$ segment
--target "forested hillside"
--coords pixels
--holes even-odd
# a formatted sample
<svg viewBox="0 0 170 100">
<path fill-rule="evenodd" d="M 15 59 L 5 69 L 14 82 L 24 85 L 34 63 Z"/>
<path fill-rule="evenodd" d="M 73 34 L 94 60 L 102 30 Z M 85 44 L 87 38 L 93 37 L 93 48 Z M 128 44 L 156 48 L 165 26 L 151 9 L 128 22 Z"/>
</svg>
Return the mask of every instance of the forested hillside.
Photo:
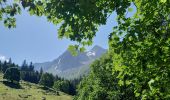
<svg viewBox="0 0 170 100">
<path fill-rule="evenodd" d="M 13 87 L 22 85 L 22 81 L 23 81 L 27 82 L 31 84 L 32 83 L 36 84 L 36 86 L 41 85 L 42 89 L 47 90 L 51 88 L 52 90 L 58 93 L 60 91 L 64 92 L 65 93 L 70 95 L 74 95 L 76 94 L 76 90 L 77 86 L 81 80 L 81 78 L 71 79 L 73 80 L 67 80 L 60 77 L 56 75 L 55 76 L 49 73 L 45 72 L 41 69 L 40 72 L 34 70 L 34 66 L 31 64 L 33 63 L 27 64 L 26 60 L 24 60 L 22 66 L 19 66 L 13 63 L 11 59 L 8 61 L 0 62 L 0 68 L 1 80 L 1 84 L 8 86 L 6 87 L 11 86 Z M 3 81 L 2 79 L 3 77 Z M 1 95 L 1 91 L 0 93 Z"/>
<path fill-rule="evenodd" d="M 46 90 L 42 89 L 42 86 L 35 84 L 23 81 L 20 82 L 20 85 L 14 85 L 10 83 L 7 83 L 3 82 L 3 76 L 1 72 L 0 75 L 0 100 L 72 100 L 73 97 L 69 95 L 62 92 L 58 92 L 58 94 L 56 91 L 52 90 Z"/>
</svg>

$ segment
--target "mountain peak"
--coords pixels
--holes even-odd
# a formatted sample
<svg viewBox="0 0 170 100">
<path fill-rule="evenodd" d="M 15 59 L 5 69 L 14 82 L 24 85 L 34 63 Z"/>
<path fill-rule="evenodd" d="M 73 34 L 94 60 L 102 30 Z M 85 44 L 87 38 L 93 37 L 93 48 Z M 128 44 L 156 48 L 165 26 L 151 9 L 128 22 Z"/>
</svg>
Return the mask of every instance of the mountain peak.
<svg viewBox="0 0 170 100">
<path fill-rule="evenodd" d="M 104 50 L 106 50 L 98 45 L 95 45 L 91 50 L 91 51 Z"/>
<path fill-rule="evenodd" d="M 85 72 L 89 72 L 89 65 L 96 59 L 97 59 L 103 55 L 107 50 L 97 45 L 95 45 L 92 49 L 86 52 L 79 52 L 77 56 L 70 55 L 72 54 L 67 50 L 57 58 L 54 60 L 46 64 L 47 63 L 37 64 L 36 64 L 35 68 L 39 68 L 42 67 L 44 68 L 46 72 L 53 73 L 55 76 L 56 74 L 62 77 L 65 77 L 65 79 L 67 75 L 67 77 L 71 76 L 76 77 L 73 75 L 79 75 L 79 74 L 83 75 Z M 85 70 L 84 72 L 80 73 L 78 72 L 81 70 Z M 46 66 L 44 67 L 42 66 Z"/>
</svg>

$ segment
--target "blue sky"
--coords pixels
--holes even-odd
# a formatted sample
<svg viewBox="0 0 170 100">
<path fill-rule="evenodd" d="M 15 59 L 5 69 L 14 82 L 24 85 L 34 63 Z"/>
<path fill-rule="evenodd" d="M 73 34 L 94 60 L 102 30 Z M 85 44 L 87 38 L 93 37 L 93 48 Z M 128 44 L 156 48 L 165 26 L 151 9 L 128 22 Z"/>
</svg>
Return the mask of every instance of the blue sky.
<svg viewBox="0 0 170 100">
<path fill-rule="evenodd" d="M 11 57 L 14 62 L 18 64 L 21 64 L 25 58 L 28 62 L 32 61 L 33 63 L 38 62 L 50 61 L 56 58 L 64 52 L 67 48 L 69 44 L 73 43 L 75 42 L 72 42 L 67 39 L 62 39 L 62 40 L 57 38 L 57 31 L 58 27 L 48 22 L 47 21 L 45 17 L 30 16 L 25 10 L 23 10 L 21 15 L 17 15 L 17 27 L 13 29 L 9 29 L 4 27 L 1 21 L 0 26 L 0 57 L 2 58 L 6 57 L 7 58 Z M 98 45 L 104 48 L 108 48 L 108 35 L 111 31 L 112 33 L 112 27 L 117 24 L 116 23 L 115 14 L 112 14 L 109 18 L 107 22 L 107 25 L 101 26 L 100 26 L 96 36 L 94 39 L 94 43 L 93 46 Z M 92 46 L 87 48 L 89 49 L 93 47 Z"/>
</svg>

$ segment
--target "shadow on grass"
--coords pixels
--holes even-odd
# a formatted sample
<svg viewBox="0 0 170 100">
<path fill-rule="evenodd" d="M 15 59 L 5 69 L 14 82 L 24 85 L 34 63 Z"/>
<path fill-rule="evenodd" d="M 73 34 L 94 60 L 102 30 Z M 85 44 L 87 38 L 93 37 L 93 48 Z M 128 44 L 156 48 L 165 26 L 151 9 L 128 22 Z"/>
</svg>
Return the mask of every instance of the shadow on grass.
<svg viewBox="0 0 170 100">
<path fill-rule="evenodd" d="M 6 81 L 3 81 L 3 84 L 11 88 L 20 89 L 22 89 L 22 86 L 19 84 Z"/>
<path fill-rule="evenodd" d="M 39 88 L 44 90 L 48 92 L 57 92 L 53 89 L 45 86 L 40 86 Z"/>
<path fill-rule="evenodd" d="M 46 91 L 42 93 L 46 95 L 55 95 L 59 96 L 60 95 L 59 92 L 51 88 L 43 86 L 41 86 L 38 88 Z"/>
</svg>

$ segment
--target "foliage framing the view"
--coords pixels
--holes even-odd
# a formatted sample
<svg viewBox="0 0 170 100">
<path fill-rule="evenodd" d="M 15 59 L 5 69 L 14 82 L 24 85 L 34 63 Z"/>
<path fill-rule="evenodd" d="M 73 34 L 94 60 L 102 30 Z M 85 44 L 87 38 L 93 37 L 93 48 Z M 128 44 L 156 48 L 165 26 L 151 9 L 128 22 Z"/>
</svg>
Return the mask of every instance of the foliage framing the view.
<svg viewBox="0 0 170 100">
<path fill-rule="evenodd" d="M 106 24 L 106 21 L 110 14 L 111 14 L 115 11 L 117 14 L 117 18 L 118 26 L 114 27 L 112 32 L 109 36 L 109 51 L 115 55 L 109 58 L 113 60 L 112 65 L 112 74 L 119 74 L 115 77 L 119 79 L 118 83 L 120 87 L 121 86 L 126 86 L 131 85 L 133 86 L 132 90 L 134 91 L 136 97 L 143 99 L 156 99 L 154 98 L 165 99 L 170 98 L 169 94 L 170 94 L 169 86 L 170 78 L 170 63 L 169 65 L 170 57 L 170 40 L 169 36 L 170 30 L 170 0 L 43 0 L 39 1 L 35 0 L 16 0 L 16 4 L 5 4 L 6 0 L 0 0 L 0 20 L 4 21 L 5 26 L 11 27 L 15 27 L 15 19 L 13 16 L 20 11 L 18 4 L 21 3 L 24 8 L 27 8 L 31 15 L 46 16 L 48 20 L 56 25 L 60 23 L 62 24 L 58 32 L 58 37 L 61 38 L 65 37 L 77 42 L 83 45 L 92 45 L 92 40 L 96 33 L 98 26 Z M 137 11 L 133 16 L 127 18 L 126 13 L 132 10 L 129 5 L 134 5 Z M 119 38 L 123 36 L 122 40 Z"/>
</svg>

